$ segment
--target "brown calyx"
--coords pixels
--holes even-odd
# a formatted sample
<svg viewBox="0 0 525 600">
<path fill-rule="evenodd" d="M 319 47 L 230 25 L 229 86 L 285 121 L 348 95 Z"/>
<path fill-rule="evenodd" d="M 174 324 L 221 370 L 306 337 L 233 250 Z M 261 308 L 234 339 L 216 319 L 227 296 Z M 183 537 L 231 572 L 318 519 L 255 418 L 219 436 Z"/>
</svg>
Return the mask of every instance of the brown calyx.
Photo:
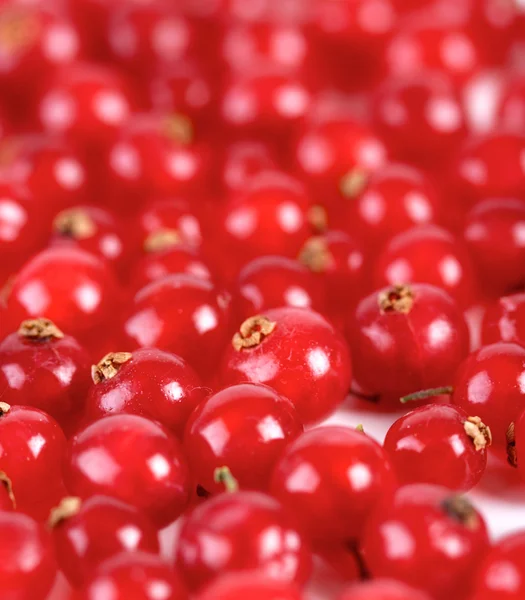
<svg viewBox="0 0 525 600">
<path fill-rule="evenodd" d="M 471 503 L 464 496 L 453 496 L 443 501 L 442 506 L 443 509 L 448 516 L 462 524 L 468 529 L 475 530 L 479 527 L 479 517 Z"/>
<path fill-rule="evenodd" d="M 325 272 L 333 261 L 333 258 L 329 250 L 325 238 L 318 235 L 307 240 L 300 252 L 297 259 L 304 265 L 309 268 L 312 272 L 319 273 Z"/>
<path fill-rule="evenodd" d="M 245 348 L 251 348 L 260 344 L 265 338 L 273 332 L 277 323 L 270 321 L 266 316 L 256 315 L 245 320 L 241 325 L 239 331 L 232 337 L 232 343 L 235 350 L 240 351 Z"/>
<path fill-rule="evenodd" d="M 179 113 L 175 113 L 168 116 L 164 119 L 163 130 L 166 136 L 171 140 L 184 145 L 188 145 L 193 141 L 194 137 L 193 125 L 190 119 L 184 115 Z"/>
<path fill-rule="evenodd" d="M 149 234 L 146 238 L 143 245 L 145 252 L 149 253 L 158 252 L 172 247 L 181 243 L 181 238 L 177 230 L 167 228 L 155 231 Z"/>
<path fill-rule="evenodd" d="M 121 366 L 132 358 L 132 353 L 126 352 L 117 352 L 115 353 L 109 353 L 103 357 L 101 361 L 96 365 L 92 365 L 91 372 L 92 379 L 95 384 L 98 384 L 105 380 L 113 378 L 119 371 Z"/>
<path fill-rule="evenodd" d="M 327 213 L 324 207 L 320 205 L 314 205 L 308 209 L 307 216 L 308 221 L 315 231 L 320 233 L 325 232 L 328 228 L 328 218 Z"/>
<path fill-rule="evenodd" d="M 395 312 L 404 314 L 408 314 L 411 310 L 414 302 L 414 295 L 412 289 L 409 285 L 401 284 L 396 284 L 390 288 L 379 293 L 378 298 L 378 303 L 382 313 L 386 313 Z"/>
<path fill-rule="evenodd" d="M 54 230 L 62 235 L 78 240 L 87 239 L 95 235 L 97 228 L 95 223 L 86 211 L 81 208 L 72 208 L 60 212 L 55 218 L 53 224 Z"/>
<path fill-rule="evenodd" d="M 12 503 L 14 509 L 16 509 L 16 500 L 13 491 L 12 483 L 10 479 L 5 472 L 1 471 L 0 472 L 0 480 L 1 484 L 3 484 L 6 489 L 8 493 L 8 495 Z"/>
<path fill-rule="evenodd" d="M 5 49 L 12 51 L 17 51 L 30 46 L 37 40 L 40 34 L 40 26 L 37 18 L 26 11 L 22 9 L 8 8 L 0 12 L 0 45 Z"/>
<path fill-rule="evenodd" d="M 50 511 L 50 515 L 48 519 L 48 526 L 51 530 L 62 522 L 78 514 L 82 505 L 81 498 L 73 496 L 63 497 L 58 506 L 54 508 Z"/>
<path fill-rule="evenodd" d="M 506 433 L 506 439 L 507 445 L 506 449 L 507 455 L 507 461 L 509 465 L 515 468 L 517 467 L 517 456 L 515 436 L 515 425 L 513 421 L 509 426 Z"/>
<path fill-rule="evenodd" d="M 473 417 L 469 417 L 464 423 L 464 429 L 466 433 L 473 441 L 476 451 L 479 451 L 490 446 L 492 442 L 492 435 L 489 427 L 482 422 L 480 417 L 475 416 Z"/>
<path fill-rule="evenodd" d="M 0 402 L 0 417 L 3 416 L 9 412 L 11 407 L 10 405 L 4 402 Z"/>
<path fill-rule="evenodd" d="M 44 341 L 55 339 L 62 339 L 64 336 L 63 332 L 50 320 L 44 317 L 40 317 L 35 319 L 26 320 L 22 322 L 18 330 L 18 335 L 27 339 L 33 340 Z"/>
<path fill-rule="evenodd" d="M 345 174 L 340 181 L 340 191 L 345 198 L 356 198 L 365 190 L 368 180 L 368 173 L 364 170 L 358 167 L 355 167 Z"/>
</svg>

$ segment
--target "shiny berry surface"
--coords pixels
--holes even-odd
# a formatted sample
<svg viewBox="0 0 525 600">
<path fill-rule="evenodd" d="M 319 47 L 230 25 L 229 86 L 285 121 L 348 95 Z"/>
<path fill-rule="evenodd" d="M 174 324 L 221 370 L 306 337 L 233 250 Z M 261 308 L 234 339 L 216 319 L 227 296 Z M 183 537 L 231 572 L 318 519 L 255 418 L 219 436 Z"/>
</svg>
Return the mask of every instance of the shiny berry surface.
<svg viewBox="0 0 525 600">
<path fill-rule="evenodd" d="M 234 143 L 227 147 L 219 167 L 219 181 L 227 192 L 232 193 L 237 193 L 242 192 L 249 183 L 252 177 L 256 177 L 265 171 L 270 171 L 275 170 L 276 166 L 271 150 L 265 143 L 258 141 L 246 141 Z"/>
<path fill-rule="evenodd" d="M 120 352 L 107 354 L 93 369 L 92 374 L 94 383 L 87 394 L 84 417 L 89 422 L 107 415 L 122 413 L 135 414 L 156 420 L 178 435 L 182 434 L 185 425 L 194 408 L 206 397 L 208 391 L 190 366 L 181 358 L 173 354 L 153 348 L 143 348 L 130 353 Z"/>
<path fill-rule="evenodd" d="M 511 131 L 522 131 L 525 124 L 525 77 L 521 76 L 516 76 L 505 85 L 499 107 L 498 121 L 502 128 Z"/>
<path fill-rule="evenodd" d="M 461 409 L 452 405 L 431 404 L 417 408 L 394 422 L 388 430 L 384 443 L 384 447 L 389 456 L 398 480 L 401 484 L 418 483 L 426 483 L 439 485 L 460 492 L 469 490 L 479 482 L 485 470 L 487 462 L 487 450 L 491 442 L 490 430 L 484 425 L 478 417 L 470 417 Z"/>
<path fill-rule="evenodd" d="M 131 506 L 113 498 L 95 495 L 83 502 L 77 497 L 65 497 L 60 504 L 51 514 L 50 523 L 52 527 L 52 535 L 59 566 L 73 586 L 78 586 L 87 581 L 103 562 L 119 553 L 140 551 L 159 554 L 159 545 L 157 529 L 141 512 Z"/>
<path fill-rule="evenodd" d="M 310 310 L 294 308 L 280 308 L 266 311 L 263 316 L 255 316 L 243 322 L 225 353 L 218 375 L 218 381 L 222 386 L 245 382 L 261 383 L 271 386 L 280 394 L 292 401 L 303 423 L 318 421 L 329 414 L 344 400 L 350 385 L 352 370 L 349 354 L 343 339 L 333 326 L 320 315 Z"/>
<path fill-rule="evenodd" d="M 179 355 L 184 359 L 205 379 L 209 379 L 213 374 L 217 364 L 217 355 L 227 343 L 229 328 L 229 299 L 225 293 L 219 291 L 211 282 L 186 275 L 171 275 L 153 282 L 140 290 L 136 295 L 129 309 L 123 325 L 122 345 L 130 350 L 153 346 Z"/>
<path fill-rule="evenodd" d="M 259 492 L 238 491 L 224 493 L 195 508 L 183 522 L 176 551 L 176 564 L 183 574 L 187 585 L 192 590 L 198 589 L 219 575 L 241 572 L 256 572 L 268 579 L 289 583 L 304 584 L 311 570 L 311 556 L 308 544 L 299 531 L 292 517 L 276 499 Z"/>
<path fill-rule="evenodd" d="M 225 388 L 211 396 L 194 411 L 187 425 L 184 437 L 184 447 L 193 475 L 201 486 L 210 493 L 220 492 L 224 489 L 223 485 L 214 481 L 214 469 L 228 465 L 242 489 L 267 490 L 271 472 L 275 463 L 287 445 L 303 432 L 303 427 L 292 403 L 269 387 L 257 384 L 246 383 Z"/>
<path fill-rule="evenodd" d="M 338 598 L 338 600 L 430 600 L 430 596 L 423 591 L 412 587 L 393 579 L 377 579 L 373 581 L 360 583 L 353 585 L 343 592 Z"/>
<path fill-rule="evenodd" d="M 501 297 L 496 301 L 488 306 L 483 316 L 481 327 L 482 345 L 489 345 L 500 341 L 507 342 L 513 342 L 521 345 L 525 345 L 525 293 L 515 294 Z"/>
<path fill-rule="evenodd" d="M 438 288 L 427 284 L 393 286 L 371 294 L 359 304 L 354 318 L 349 324 L 347 336 L 351 348 L 357 382 L 369 393 L 398 401 L 400 396 L 423 389 L 452 384 L 457 367 L 469 352 L 469 333 L 462 313 L 450 296 Z M 376 377 L 381 371 L 381 378 Z"/>
<path fill-rule="evenodd" d="M 351 542 L 361 536 L 365 520 L 381 499 L 386 498 L 392 493 L 396 485 L 394 472 L 387 456 L 379 444 L 362 432 L 357 430 L 338 426 L 326 426 L 307 431 L 287 447 L 274 469 L 270 488 L 273 495 L 292 511 L 310 537 L 319 541 L 323 540 Z"/>
<path fill-rule="evenodd" d="M 64 474 L 67 489 L 71 494 L 86 498 L 95 494 L 111 496 L 126 502 L 144 512 L 159 526 L 165 526 L 179 516 L 187 504 L 189 487 L 187 464 L 181 448 L 175 437 L 160 425 L 136 415 L 114 415 L 99 420 L 82 430 L 70 440 Z"/>
<path fill-rule="evenodd" d="M 249 597 L 252 600 L 301 600 L 302 596 L 298 587 L 292 584 L 276 581 L 260 575 L 256 575 L 251 574 L 234 574 L 221 576 L 208 585 L 196 596 L 197 600 L 215 600 L 219 598 L 222 600 L 244 600 Z"/>
<path fill-rule="evenodd" d="M 362 550 L 365 562 L 373 577 L 393 578 L 428 592 L 433 598 L 462 597 L 466 595 L 474 582 L 477 565 L 490 546 L 485 524 L 480 514 L 464 498 L 451 496 L 449 490 L 437 486 L 418 484 L 400 487 L 391 500 L 378 507 L 367 522 L 362 544 Z"/>
</svg>

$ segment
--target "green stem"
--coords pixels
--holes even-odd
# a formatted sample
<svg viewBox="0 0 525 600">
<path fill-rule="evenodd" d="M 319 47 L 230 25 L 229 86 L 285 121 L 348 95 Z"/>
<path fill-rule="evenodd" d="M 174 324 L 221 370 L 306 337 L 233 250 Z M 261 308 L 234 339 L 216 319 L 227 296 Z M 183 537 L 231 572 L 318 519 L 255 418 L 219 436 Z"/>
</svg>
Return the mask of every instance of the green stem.
<svg viewBox="0 0 525 600">
<path fill-rule="evenodd" d="M 416 392 L 405 396 L 399 399 L 402 404 L 410 402 L 433 397 L 441 395 L 451 395 L 453 392 L 453 387 L 449 386 L 443 387 L 433 388 Z"/>
<path fill-rule="evenodd" d="M 239 490 L 239 486 L 237 481 L 227 466 L 223 466 L 215 469 L 214 474 L 214 481 L 217 483 L 222 483 L 225 487 L 226 492 L 231 493 L 237 492 Z"/>
</svg>

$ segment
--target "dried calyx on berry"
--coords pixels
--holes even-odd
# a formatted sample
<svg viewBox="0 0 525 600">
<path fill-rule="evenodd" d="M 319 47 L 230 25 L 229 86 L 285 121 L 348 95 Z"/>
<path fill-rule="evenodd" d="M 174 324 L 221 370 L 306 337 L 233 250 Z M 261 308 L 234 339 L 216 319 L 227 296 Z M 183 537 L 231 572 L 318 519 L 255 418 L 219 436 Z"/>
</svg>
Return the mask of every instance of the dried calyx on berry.
<svg viewBox="0 0 525 600">
<path fill-rule="evenodd" d="M 484 449 L 490 446 L 492 442 L 492 435 L 489 427 L 483 423 L 480 417 L 474 416 L 468 418 L 464 423 L 464 429 L 466 433 L 472 440 L 477 451 Z"/>
<path fill-rule="evenodd" d="M 378 296 L 378 302 L 381 313 L 395 313 L 408 314 L 412 309 L 414 302 L 414 294 L 411 286 L 404 284 L 397 284 L 387 289 L 380 292 Z"/>
<path fill-rule="evenodd" d="M 321 233 L 325 232 L 328 228 L 328 216 L 326 210 L 323 206 L 319 205 L 312 205 L 308 210 L 307 215 L 307 219 L 309 223 L 315 231 Z"/>
<path fill-rule="evenodd" d="M 92 237 L 96 234 L 97 228 L 95 223 L 88 213 L 81 208 L 73 208 L 62 211 L 54 218 L 53 227 L 56 232 L 64 236 L 79 240 L 87 239 Z"/>
<path fill-rule="evenodd" d="M 190 119 L 186 116 L 180 113 L 174 113 L 164 118 L 163 129 L 164 134 L 171 140 L 182 145 L 188 145 L 194 140 L 194 134 L 193 125 Z"/>
<path fill-rule="evenodd" d="M 22 322 L 18 330 L 19 336 L 32 341 L 48 341 L 54 339 L 62 339 L 64 336 L 63 332 L 50 320 L 44 317 L 40 317 L 35 319 L 26 320 Z"/>
<path fill-rule="evenodd" d="M 367 185 L 369 177 L 367 172 L 361 168 L 355 167 L 343 176 L 340 182 L 340 191 L 343 197 L 348 198 L 357 198 L 363 192 Z"/>
<path fill-rule="evenodd" d="M 58 526 L 62 522 L 78 514 L 81 508 L 82 504 L 81 498 L 74 496 L 69 496 L 62 499 L 57 507 L 53 508 L 50 512 L 48 523 L 49 528 L 52 529 Z"/>
<path fill-rule="evenodd" d="M 181 237 L 177 230 L 173 229 L 165 228 L 153 232 L 148 235 L 145 240 L 143 246 L 145 252 L 150 253 L 159 252 L 168 249 L 181 243 Z"/>
<path fill-rule="evenodd" d="M 92 379 L 95 384 L 98 384 L 117 375 L 118 372 L 121 366 L 132 358 L 132 354 L 128 352 L 116 352 L 114 353 L 109 353 L 103 357 L 99 363 L 91 366 L 91 373 Z"/>
<path fill-rule="evenodd" d="M 0 471 L 0 483 L 6 488 L 9 497 L 12 503 L 14 509 L 16 509 L 16 500 L 14 494 L 11 480 L 4 471 Z"/>
<path fill-rule="evenodd" d="M 264 316 L 256 315 L 245 320 L 241 325 L 239 331 L 232 337 L 232 344 L 235 350 L 240 351 L 243 349 L 250 348 L 257 346 L 268 336 L 273 332 L 277 324 Z"/>
<path fill-rule="evenodd" d="M 325 272 L 333 261 L 333 257 L 328 248 L 328 245 L 325 239 L 321 236 L 314 236 L 307 240 L 300 252 L 298 258 L 299 262 L 300 262 L 314 273 L 320 273 Z"/>
<path fill-rule="evenodd" d="M 453 496 L 442 501 L 442 508 L 449 517 L 457 521 L 470 530 L 476 530 L 480 524 L 480 519 L 473 505 L 463 496 Z"/>
</svg>

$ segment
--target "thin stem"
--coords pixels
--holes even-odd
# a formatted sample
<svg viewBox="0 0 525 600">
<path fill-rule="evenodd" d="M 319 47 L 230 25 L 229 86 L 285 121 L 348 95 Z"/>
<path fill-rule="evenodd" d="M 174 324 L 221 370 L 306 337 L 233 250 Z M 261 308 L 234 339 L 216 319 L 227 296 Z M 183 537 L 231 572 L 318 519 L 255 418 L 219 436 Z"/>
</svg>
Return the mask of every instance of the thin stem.
<svg viewBox="0 0 525 600">
<path fill-rule="evenodd" d="M 217 483 L 222 483 L 225 487 L 226 492 L 231 493 L 237 492 L 239 490 L 239 486 L 237 481 L 227 466 L 223 466 L 215 469 L 214 474 L 214 481 Z"/>
<path fill-rule="evenodd" d="M 450 386 L 443 387 L 433 388 L 416 392 L 405 396 L 399 399 L 402 404 L 410 402 L 433 397 L 441 395 L 451 395 L 453 392 L 453 388 L 454 387 Z"/>
</svg>

